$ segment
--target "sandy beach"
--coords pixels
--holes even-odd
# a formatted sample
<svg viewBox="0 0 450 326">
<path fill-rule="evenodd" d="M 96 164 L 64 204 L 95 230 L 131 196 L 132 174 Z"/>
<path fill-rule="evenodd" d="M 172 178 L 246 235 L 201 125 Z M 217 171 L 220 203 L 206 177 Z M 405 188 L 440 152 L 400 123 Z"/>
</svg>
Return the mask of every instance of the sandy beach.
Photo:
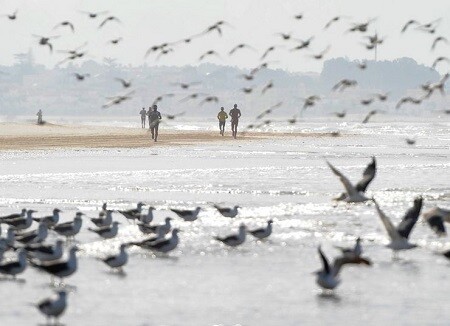
<svg viewBox="0 0 450 326">
<path fill-rule="evenodd" d="M 221 142 L 233 140 L 230 135 L 220 136 L 218 132 L 206 131 L 192 131 L 160 130 L 158 142 L 153 142 L 150 137 L 150 132 L 148 129 L 102 126 L 69 125 L 55 124 L 49 124 L 39 125 L 27 123 L 0 123 L 0 150 L 42 149 L 55 148 L 132 148 L 177 145 L 187 145 L 212 142 Z M 237 140 L 266 139 L 270 137 L 333 137 L 331 133 L 324 132 L 320 133 L 281 133 L 259 132 L 248 132 L 244 134 L 242 132 Z"/>
</svg>

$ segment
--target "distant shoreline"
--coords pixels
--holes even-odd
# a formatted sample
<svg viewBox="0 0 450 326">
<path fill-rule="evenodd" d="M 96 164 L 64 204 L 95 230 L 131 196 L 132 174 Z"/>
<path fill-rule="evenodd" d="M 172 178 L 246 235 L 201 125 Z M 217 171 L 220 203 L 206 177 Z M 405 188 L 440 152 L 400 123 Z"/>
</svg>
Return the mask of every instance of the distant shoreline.
<svg viewBox="0 0 450 326">
<path fill-rule="evenodd" d="M 333 137 L 333 133 L 306 133 L 296 132 L 290 133 L 250 132 L 238 134 L 238 140 L 232 139 L 230 130 L 223 138 L 218 132 L 208 131 L 177 131 L 160 129 L 158 142 L 153 142 L 148 129 L 134 128 L 73 125 L 48 124 L 40 125 L 29 123 L 0 123 L 0 150 L 21 150 L 69 148 L 142 148 L 158 146 L 192 145 L 202 143 L 252 140 L 276 137 Z"/>
</svg>

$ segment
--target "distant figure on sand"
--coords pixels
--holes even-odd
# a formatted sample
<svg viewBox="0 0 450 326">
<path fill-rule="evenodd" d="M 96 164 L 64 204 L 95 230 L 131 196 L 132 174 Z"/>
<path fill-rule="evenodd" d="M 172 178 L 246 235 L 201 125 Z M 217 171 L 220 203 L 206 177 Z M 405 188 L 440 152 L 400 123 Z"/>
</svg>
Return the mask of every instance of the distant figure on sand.
<svg viewBox="0 0 450 326">
<path fill-rule="evenodd" d="M 237 108 L 237 104 L 234 104 L 233 110 L 232 108 L 229 113 L 229 114 L 231 117 L 231 127 L 233 136 L 236 140 L 237 134 L 237 128 L 239 120 L 239 119 L 241 116 L 241 111 Z"/>
<path fill-rule="evenodd" d="M 219 121 L 219 125 L 220 133 L 223 137 L 224 135 L 224 133 L 226 120 L 228 117 L 227 113 L 224 111 L 224 107 L 221 107 L 221 108 L 217 116 L 217 117 Z"/>
<path fill-rule="evenodd" d="M 156 143 L 158 136 L 158 129 L 161 118 L 162 119 L 161 115 L 159 111 L 157 111 L 157 105 L 153 105 L 153 111 L 148 110 L 150 111 L 148 112 L 149 122 L 149 126 L 151 131 L 152 137 Z"/>
<path fill-rule="evenodd" d="M 146 108 L 141 108 L 143 109 L 139 112 L 141 117 L 141 127 L 144 128 L 145 128 L 146 121 L 146 117 L 147 113 L 145 109 Z"/>
<path fill-rule="evenodd" d="M 42 115 L 42 111 L 41 109 L 37 112 L 36 116 L 37 114 L 37 124 L 39 125 L 43 124 Z"/>
</svg>

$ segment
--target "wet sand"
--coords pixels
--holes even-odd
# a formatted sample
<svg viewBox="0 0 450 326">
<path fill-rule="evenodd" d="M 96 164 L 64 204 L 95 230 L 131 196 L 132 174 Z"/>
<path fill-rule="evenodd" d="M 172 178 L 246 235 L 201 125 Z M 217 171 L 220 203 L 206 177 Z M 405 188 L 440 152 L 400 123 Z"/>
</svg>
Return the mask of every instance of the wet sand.
<svg viewBox="0 0 450 326">
<path fill-rule="evenodd" d="M 22 123 L 0 123 L 0 150 L 42 149 L 57 148 L 130 148 L 177 145 L 189 145 L 201 143 L 233 141 L 230 133 L 222 137 L 218 132 L 206 131 L 180 131 L 160 129 L 158 142 L 153 142 L 149 129 L 115 127 L 105 126 L 65 125 L 48 124 L 41 125 Z M 242 141 L 256 139 L 265 139 L 273 137 L 332 137 L 332 133 L 280 133 L 258 132 L 239 133 L 237 141 Z"/>
</svg>

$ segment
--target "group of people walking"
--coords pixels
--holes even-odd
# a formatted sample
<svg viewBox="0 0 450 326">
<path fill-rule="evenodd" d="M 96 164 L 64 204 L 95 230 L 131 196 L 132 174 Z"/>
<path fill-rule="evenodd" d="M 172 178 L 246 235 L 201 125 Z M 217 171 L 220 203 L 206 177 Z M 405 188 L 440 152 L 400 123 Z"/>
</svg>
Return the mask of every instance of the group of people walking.
<svg viewBox="0 0 450 326">
<path fill-rule="evenodd" d="M 153 105 L 153 106 L 148 108 L 147 112 L 144 107 L 140 112 L 141 120 L 141 126 L 142 128 L 146 128 L 146 122 L 148 116 L 148 121 L 150 132 L 151 130 L 152 139 L 157 143 L 159 124 L 162 117 L 160 113 L 157 109 L 157 105 Z"/>
<path fill-rule="evenodd" d="M 153 105 L 152 107 L 149 107 L 148 111 L 144 108 L 139 112 L 141 119 L 141 127 L 146 129 L 146 122 L 148 117 L 149 127 L 152 135 L 152 139 L 156 142 L 158 137 L 158 130 L 159 124 L 162 118 L 160 113 L 157 109 L 157 105 Z M 238 108 L 236 103 L 233 107 L 228 114 L 222 106 L 216 118 L 219 120 L 219 126 L 220 134 L 224 137 L 226 121 L 230 116 L 231 120 L 231 126 L 232 134 L 233 138 L 237 139 L 237 131 L 239 120 L 241 116 L 241 112 Z"/>
</svg>

